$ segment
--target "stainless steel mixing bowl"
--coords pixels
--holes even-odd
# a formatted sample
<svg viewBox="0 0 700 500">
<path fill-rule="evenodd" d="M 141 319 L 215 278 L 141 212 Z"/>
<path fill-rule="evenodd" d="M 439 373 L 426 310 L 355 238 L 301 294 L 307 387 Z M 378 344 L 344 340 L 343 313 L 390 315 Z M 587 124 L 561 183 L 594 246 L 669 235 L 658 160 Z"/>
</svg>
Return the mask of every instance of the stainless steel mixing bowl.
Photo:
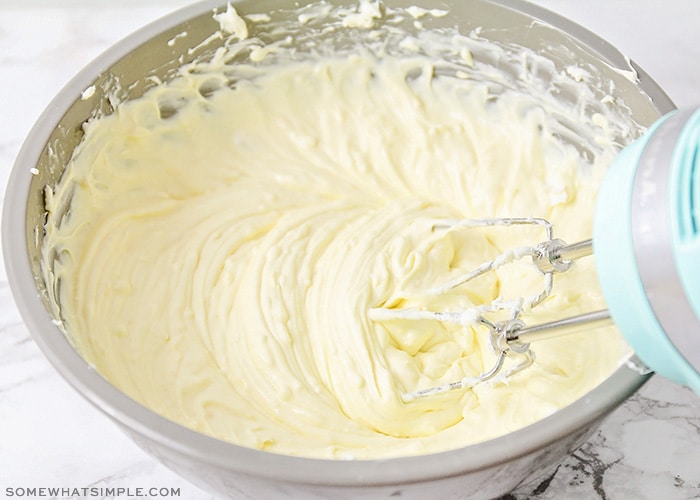
<svg viewBox="0 0 700 500">
<path fill-rule="evenodd" d="M 439 454 L 379 460 L 334 461 L 277 455 L 216 440 L 173 423 L 135 402 L 107 382 L 78 355 L 65 335 L 56 327 L 40 271 L 40 254 L 45 216 L 43 186 L 56 184 L 82 134 L 82 123 L 95 112 L 112 113 L 116 88 L 119 99 L 134 99 L 154 84 L 153 76 L 167 80 L 178 66 L 216 46 L 219 40 L 190 51 L 220 27 L 212 18 L 212 9 L 225 9 L 219 0 L 196 4 L 165 17 L 120 42 L 89 65 L 64 88 L 39 119 L 19 153 L 7 189 L 2 224 L 3 248 L 9 281 L 19 309 L 37 344 L 65 379 L 147 451 L 187 479 L 205 489 L 235 498 L 494 498 L 550 470 L 584 442 L 604 417 L 639 388 L 649 377 L 624 364 L 602 384 L 575 403 L 540 422 L 500 438 Z M 674 107 L 671 101 L 647 75 L 607 43 L 586 30 L 550 12 L 520 0 L 385 0 L 386 5 L 405 7 L 415 3 L 424 7 L 449 9 L 449 16 L 425 20 L 426 27 L 457 26 L 463 34 L 479 28 L 479 36 L 510 47 L 524 46 L 550 59 L 558 70 L 563 71 L 573 63 L 586 66 L 598 79 L 593 89 L 599 95 L 611 94 L 620 112 L 643 127 Z M 260 12 L 307 3 L 288 0 L 246 0 L 234 3 L 239 13 Z M 175 39 L 185 30 L 188 37 Z"/>
</svg>

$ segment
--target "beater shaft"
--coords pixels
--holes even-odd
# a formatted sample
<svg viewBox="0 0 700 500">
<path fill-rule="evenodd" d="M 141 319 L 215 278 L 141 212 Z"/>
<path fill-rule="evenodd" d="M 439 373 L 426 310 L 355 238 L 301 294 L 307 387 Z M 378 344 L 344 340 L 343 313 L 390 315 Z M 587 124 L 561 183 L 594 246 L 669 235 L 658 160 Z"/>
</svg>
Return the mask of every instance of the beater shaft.
<svg viewBox="0 0 700 500">
<path fill-rule="evenodd" d="M 585 240 L 572 244 L 567 244 L 558 239 L 555 239 L 544 242 L 539 246 L 540 252 L 533 260 L 542 273 L 547 273 L 555 271 L 560 272 L 566 271 L 571 265 L 573 261 L 583 257 L 592 255 L 593 251 L 593 244 L 592 239 Z"/>
<path fill-rule="evenodd" d="M 608 310 L 599 310 L 541 324 L 512 328 L 506 332 L 506 338 L 507 342 L 517 342 L 525 344 L 535 341 L 546 340 L 551 338 L 555 338 L 589 329 L 612 325 L 613 322 Z"/>
</svg>

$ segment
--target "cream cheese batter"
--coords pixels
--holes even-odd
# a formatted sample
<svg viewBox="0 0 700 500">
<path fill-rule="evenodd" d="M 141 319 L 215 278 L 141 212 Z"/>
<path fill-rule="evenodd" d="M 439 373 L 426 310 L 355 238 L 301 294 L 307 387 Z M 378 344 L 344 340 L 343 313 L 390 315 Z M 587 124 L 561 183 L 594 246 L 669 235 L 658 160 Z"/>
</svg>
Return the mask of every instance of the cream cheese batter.
<svg viewBox="0 0 700 500">
<path fill-rule="evenodd" d="M 628 349 L 615 329 L 609 328 L 536 344 L 536 364 L 509 379 L 408 402 L 401 394 L 480 374 L 495 360 L 485 332 L 475 326 L 371 316 L 376 309 L 464 310 L 537 292 L 542 279 L 532 266 L 509 265 L 466 286 L 435 296 L 425 292 L 512 247 L 535 243 L 544 235 L 515 228 L 433 230 L 436 220 L 490 216 L 548 217 L 563 238 L 573 242 L 590 236 L 596 188 L 609 158 L 603 154 L 588 165 L 578 150 L 554 132 L 551 110 L 527 92 L 505 91 L 496 96 L 478 80 L 435 74 L 433 58 L 416 53 L 402 57 L 359 51 L 350 57 L 329 56 L 271 64 L 247 77 L 228 85 L 232 66 L 216 61 L 154 88 L 141 98 L 120 104 L 114 114 L 90 121 L 60 184 L 47 190 L 46 254 L 59 256 L 45 270 L 65 328 L 77 349 L 105 378 L 139 402 L 166 417 L 205 434 L 245 446 L 286 454 L 333 458 L 374 458 L 439 452 L 500 436 L 543 418 L 579 398 L 614 371 Z M 598 309 L 603 303 L 595 278 L 592 258 L 558 278 L 551 298 L 522 317 L 532 323 Z M 230 13 L 226 19 L 242 41 L 244 28 Z M 596 131 L 605 140 L 605 126 Z"/>
</svg>

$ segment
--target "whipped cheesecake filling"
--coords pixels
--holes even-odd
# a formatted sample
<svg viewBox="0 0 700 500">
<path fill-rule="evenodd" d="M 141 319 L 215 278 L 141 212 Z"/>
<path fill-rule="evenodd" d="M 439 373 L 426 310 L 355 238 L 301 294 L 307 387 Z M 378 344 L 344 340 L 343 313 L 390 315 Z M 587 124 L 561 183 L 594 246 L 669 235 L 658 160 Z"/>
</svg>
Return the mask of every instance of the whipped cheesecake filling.
<svg viewBox="0 0 700 500">
<path fill-rule="evenodd" d="M 488 85 L 462 75 L 437 75 L 434 58 L 417 53 L 401 57 L 358 50 L 354 55 L 281 61 L 250 72 L 229 86 L 232 65 L 210 63 L 201 71 L 190 71 L 152 89 L 142 97 L 121 103 L 112 115 L 92 119 L 58 186 L 47 188 L 48 217 L 44 247 L 46 275 L 64 327 L 77 349 L 107 380 L 145 406 L 192 429 L 240 445 L 294 455 L 333 458 L 375 458 L 440 452 L 500 436 L 542 419 L 586 394 L 619 367 L 629 349 L 613 327 L 537 343 L 535 365 L 509 378 L 408 402 L 401 395 L 479 374 L 491 367 L 496 356 L 480 326 L 371 314 L 378 310 L 464 311 L 533 294 L 542 288 L 542 277 L 531 265 L 518 261 L 440 295 L 427 292 L 507 250 L 537 243 L 543 233 L 523 228 L 434 228 L 438 221 L 480 217 L 545 217 L 553 223 L 558 236 L 572 242 L 590 237 L 595 194 L 614 147 L 590 160 L 558 133 L 557 120 L 562 112 L 530 93 L 507 90 L 495 94 Z M 594 259 L 588 257 L 557 278 L 551 298 L 521 316 L 530 324 L 605 307 L 595 277 Z M 597 123 L 580 123 L 606 144 L 609 125 L 599 117 Z M 234 12 L 224 19 L 240 40 L 248 38 Z"/>
</svg>

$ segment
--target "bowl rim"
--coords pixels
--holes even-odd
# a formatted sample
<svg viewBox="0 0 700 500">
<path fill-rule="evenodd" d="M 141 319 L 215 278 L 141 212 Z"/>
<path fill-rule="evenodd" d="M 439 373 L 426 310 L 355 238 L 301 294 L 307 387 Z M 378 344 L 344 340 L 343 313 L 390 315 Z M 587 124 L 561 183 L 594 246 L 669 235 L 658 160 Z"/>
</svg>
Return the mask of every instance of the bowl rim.
<svg viewBox="0 0 700 500">
<path fill-rule="evenodd" d="M 592 425 L 620 404 L 642 386 L 650 376 L 623 364 L 606 380 L 583 397 L 553 415 L 507 435 L 457 449 L 425 455 L 353 460 L 319 459 L 270 453 L 222 441 L 197 432 L 167 419 L 133 400 L 110 384 L 76 352 L 67 338 L 51 319 L 35 286 L 26 245 L 27 197 L 34 167 L 51 134 L 65 113 L 97 77 L 134 49 L 165 30 L 195 17 L 225 6 L 225 0 L 205 0 L 177 10 L 145 26 L 113 45 L 86 66 L 69 81 L 50 103 L 32 128 L 20 149 L 8 180 L 2 214 L 2 247 L 8 281 L 18 309 L 33 339 L 53 366 L 74 389 L 93 405 L 123 427 L 161 446 L 214 467 L 233 470 L 259 478 L 275 478 L 294 483 L 343 486 L 372 486 L 425 481 L 451 477 L 496 466 L 531 453 Z M 609 64 L 623 71 L 634 70 L 641 86 L 662 114 L 675 109 L 673 102 L 647 74 L 610 44 L 579 25 L 553 12 L 522 0 L 489 0 L 494 4 L 526 14 L 565 32 L 573 38 L 584 43 Z M 233 0 L 233 6 L 246 0 Z"/>
</svg>

